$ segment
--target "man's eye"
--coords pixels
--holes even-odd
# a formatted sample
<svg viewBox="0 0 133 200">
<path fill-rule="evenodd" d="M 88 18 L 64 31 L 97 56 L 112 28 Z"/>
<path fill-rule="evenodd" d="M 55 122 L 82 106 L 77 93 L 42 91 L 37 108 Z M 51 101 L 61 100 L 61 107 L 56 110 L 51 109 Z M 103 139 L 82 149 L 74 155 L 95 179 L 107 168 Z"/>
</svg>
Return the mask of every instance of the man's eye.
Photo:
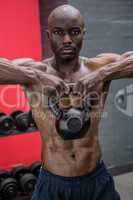
<svg viewBox="0 0 133 200">
<path fill-rule="evenodd" d="M 72 33 L 72 35 L 78 35 L 82 32 L 79 30 L 74 30 L 70 33 Z"/>
<path fill-rule="evenodd" d="M 55 35 L 62 35 L 64 33 L 62 31 L 56 30 L 53 32 Z"/>
<path fill-rule="evenodd" d="M 59 32 L 60 31 L 53 31 L 53 32 L 56 36 Z"/>
</svg>

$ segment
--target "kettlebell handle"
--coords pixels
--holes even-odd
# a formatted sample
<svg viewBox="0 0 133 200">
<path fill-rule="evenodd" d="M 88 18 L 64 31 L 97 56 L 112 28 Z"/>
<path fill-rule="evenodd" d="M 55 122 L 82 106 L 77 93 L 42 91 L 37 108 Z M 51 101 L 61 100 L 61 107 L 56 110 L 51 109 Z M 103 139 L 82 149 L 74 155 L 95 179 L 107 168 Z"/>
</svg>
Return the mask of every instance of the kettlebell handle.
<svg viewBox="0 0 133 200">
<path fill-rule="evenodd" d="M 62 113 L 61 109 L 59 107 L 58 102 L 55 102 L 52 98 L 48 97 L 48 106 L 49 108 L 55 116 L 56 118 L 60 118 Z"/>
<path fill-rule="evenodd" d="M 62 114 L 62 111 L 59 106 L 59 102 L 55 102 L 52 98 L 48 97 L 48 106 L 52 112 L 56 117 L 56 118 L 60 118 Z M 91 106 L 89 104 L 89 96 L 87 96 L 84 101 L 83 106 L 86 112 L 90 111 L 91 110 Z M 66 85 L 70 88 L 69 93 L 73 92 L 73 87 L 74 89 L 75 83 L 73 82 L 69 83 L 66 83 Z M 64 95 L 60 96 L 61 99 L 63 97 L 66 96 L 65 92 Z M 78 95 L 79 97 L 79 93 L 75 94 L 73 95 Z"/>
</svg>

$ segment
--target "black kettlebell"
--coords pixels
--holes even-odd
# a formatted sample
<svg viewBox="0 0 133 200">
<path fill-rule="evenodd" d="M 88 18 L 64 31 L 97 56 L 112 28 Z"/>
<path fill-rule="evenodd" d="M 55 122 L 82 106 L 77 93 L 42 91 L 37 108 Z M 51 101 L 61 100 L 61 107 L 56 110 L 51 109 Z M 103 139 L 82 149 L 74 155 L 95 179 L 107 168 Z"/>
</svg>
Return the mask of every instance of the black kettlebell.
<svg viewBox="0 0 133 200">
<path fill-rule="evenodd" d="M 56 121 L 55 126 L 58 133 L 64 140 L 75 139 L 81 138 L 85 136 L 85 135 L 89 129 L 90 125 L 90 115 L 91 109 L 88 96 L 87 98 L 86 96 L 85 100 L 83 100 L 82 106 L 71 107 L 63 109 L 60 109 L 59 104 L 59 102 L 57 102 L 51 98 L 48 98 L 48 105 L 51 111 L 55 116 L 56 117 Z"/>
</svg>

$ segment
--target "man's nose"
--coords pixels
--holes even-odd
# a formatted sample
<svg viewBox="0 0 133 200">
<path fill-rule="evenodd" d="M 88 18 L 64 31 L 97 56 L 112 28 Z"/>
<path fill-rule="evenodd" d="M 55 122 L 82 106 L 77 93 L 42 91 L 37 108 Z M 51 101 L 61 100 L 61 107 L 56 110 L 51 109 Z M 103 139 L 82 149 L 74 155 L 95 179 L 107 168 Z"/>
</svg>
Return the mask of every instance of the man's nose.
<svg viewBox="0 0 133 200">
<path fill-rule="evenodd" d="M 68 35 L 70 34 L 65 34 L 63 38 L 63 44 L 71 44 L 72 42 L 72 40 L 70 36 Z"/>
</svg>

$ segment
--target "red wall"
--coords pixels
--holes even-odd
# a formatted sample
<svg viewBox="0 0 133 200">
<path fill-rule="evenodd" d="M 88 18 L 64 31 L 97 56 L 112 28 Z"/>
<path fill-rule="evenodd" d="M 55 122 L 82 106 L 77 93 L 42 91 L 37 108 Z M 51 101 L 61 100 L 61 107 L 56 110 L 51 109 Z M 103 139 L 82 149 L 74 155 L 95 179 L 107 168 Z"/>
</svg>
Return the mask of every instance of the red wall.
<svg viewBox="0 0 133 200">
<path fill-rule="evenodd" d="M 41 57 L 40 29 L 39 14 L 39 9 L 38 0 L 25 0 L 21 1 L 15 0 L 0 0 L 0 56 L 11 58 L 22 57 L 32 57 L 38 59 L 42 58 Z"/>
<path fill-rule="evenodd" d="M 15 0 L 0 0 L 0 57 L 5 57 L 11 59 L 12 59 L 20 57 L 31 57 L 35 59 L 41 59 L 41 39 L 40 32 L 39 11 L 39 7 L 38 0 L 25 0 L 21 1 Z M 26 109 L 27 107 L 24 96 L 24 94 L 19 94 L 23 92 L 19 90 L 17 85 L 11 85 L 13 86 L 9 86 L 5 89 L 3 89 L 3 86 L 0 86 L 0 90 L 2 90 L 0 97 L 0 103 L 1 111 L 5 111 L 6 113 L 10 113 L 10 110 L 13 110 L 19 107 L 19 108 Z"/>
<path fill-rule="evenodd" d="M 5 57 L 11 59 L 22 57 L 31 57 L 35 59 L 40 60 L 42 56 L 41 55 L 41 37 L 40 32 L 39 9 L 39 4 L 38 0 L 25 0 L 21 1 L 15 0 L 0 0 L 0 57 Z M 0 168 L 8 168 L 13 165 L 18 165 L 16 164 L 23 163 L 28 164 L 36 160 L 40 159 L 40 137 L 38 133 L 28 133 L 19 135 L 6 137 L 0 137 Z M 19 85 L 0 85 L 0 111 L 10 114 L 13 110 L 17 109 L 28 110 L 29 108 L 23 92 Z"/>
</svg>

